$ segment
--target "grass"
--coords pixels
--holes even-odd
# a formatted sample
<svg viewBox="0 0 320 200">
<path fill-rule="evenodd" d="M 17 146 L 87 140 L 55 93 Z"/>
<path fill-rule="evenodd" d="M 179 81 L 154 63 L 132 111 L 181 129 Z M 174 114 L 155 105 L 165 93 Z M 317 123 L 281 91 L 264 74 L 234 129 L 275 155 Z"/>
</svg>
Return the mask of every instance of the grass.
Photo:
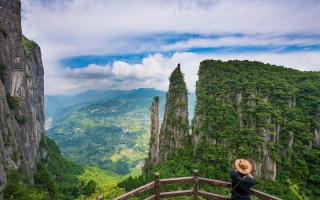
<svg viewBox="0 0 320 200">
<path fill-rule="evenodd" d="M 35 44 L 35 42 L 30 40 L 23 36 L 22 41 L 23 47 L 25 51 L 27 58 L 29 58 L 30 59 L 32 55 L 32 53 L 34 50 L 34 48 L 38 46 L 36 42 Z"/>
</svg>

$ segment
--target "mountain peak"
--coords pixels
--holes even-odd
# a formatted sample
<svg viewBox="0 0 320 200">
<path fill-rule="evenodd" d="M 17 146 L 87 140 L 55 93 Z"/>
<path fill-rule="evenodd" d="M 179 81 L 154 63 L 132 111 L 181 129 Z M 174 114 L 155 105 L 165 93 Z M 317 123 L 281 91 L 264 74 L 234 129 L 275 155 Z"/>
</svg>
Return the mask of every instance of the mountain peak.
<svg viewBox="0 0 320 200">
<path fill-rule="evenodd" d="M 184 77 L 180 69 L 180 64 L 179 64 L 172 73 L 170 77 L 170 81 L 168 93 L 167 92 L 165 111 L 163 122 L 161 126 L 159 140 L 159 156 L 158 161 L 161 162 L 166 161 L 169 154 L 175 153 L 177 150 L 183 147 L 190 142 L 189 128 L 188 115 L 188 94 Z"/>
</svg>

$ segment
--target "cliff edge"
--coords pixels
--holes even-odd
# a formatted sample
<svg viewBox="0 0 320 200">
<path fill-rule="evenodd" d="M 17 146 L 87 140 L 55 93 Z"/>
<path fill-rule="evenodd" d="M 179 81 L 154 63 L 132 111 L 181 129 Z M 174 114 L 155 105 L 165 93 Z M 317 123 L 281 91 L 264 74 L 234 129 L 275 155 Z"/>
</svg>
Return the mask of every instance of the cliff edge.
<svg viewBox="0 0 320 200">
<path fill-rule="evenodd" d="M 27 176 L 31 184 L 34 182 L 34 174 L 36 170 L 36 164 L 39 158 L 40 154 L 39 146 L 41 138 L 41 134 L 44 133 L 44 83 L 43 78 L 44 74 L 40 49 L 37 44 L 23 37 L 21 27 L 21 2 L 18 0 L 6 1 L 8 0 L 0 0 L 0 96 L 0 156 L 1 160 L 0 165 L 0 199 L 1 199 L 3 191 L 7 183 L 7 179 L 6 175 L 11 171 L 19 171 Z"/>
</svg>

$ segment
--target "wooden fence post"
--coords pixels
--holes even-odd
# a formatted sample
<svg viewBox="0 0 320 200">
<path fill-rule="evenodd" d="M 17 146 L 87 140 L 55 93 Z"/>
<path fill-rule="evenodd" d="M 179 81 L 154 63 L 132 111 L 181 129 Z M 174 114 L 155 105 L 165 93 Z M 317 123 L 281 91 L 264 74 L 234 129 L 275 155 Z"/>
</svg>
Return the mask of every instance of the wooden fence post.
<svg viewBox="0 0 320 200">
<path fill-rule="evenodd" d="M 199 183 L 198 174 L 198 170 L 194 170 L 193 175 L 193 198 L 194 200 L 198 200 Z"/>
<path fill-rule="evenodd" d="M 160 175 L 161 174 L 157 173 L 155 175 L 155 200 L 160 200 Z"/>
</svg>

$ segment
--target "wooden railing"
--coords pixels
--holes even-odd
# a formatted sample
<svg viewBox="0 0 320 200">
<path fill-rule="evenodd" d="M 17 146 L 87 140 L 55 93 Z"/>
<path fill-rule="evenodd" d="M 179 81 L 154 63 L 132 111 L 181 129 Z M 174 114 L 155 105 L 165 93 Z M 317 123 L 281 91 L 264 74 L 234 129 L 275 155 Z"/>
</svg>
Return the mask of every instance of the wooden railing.
<svg viewBox="0 0 320 200">
<path fill-rule="evenodd" d="M 212 186 L 223 187 L 230 188 L 231 184 L 230 183 L 216 180 L 198 177 L 198 170 L 194 170 L 193 177 L 182 177 L 178 178 L 160 179 L 159 173 L 155 173 L 155 180 L 147 184 L 120 196 L 113 200 L 124 200 L 135 196 L 145 191 L 150 189 L 154 189 L 154 194 L 145 200 L 158 200 L 162 198 L 176 197 L 181 196 L 193 196 L 193 199 L 196 200 L 200 197 L 211 199 L 222 200 L 229 200 L 232 198 L 225 196 L 221 195 L 199 190 L 199 185 L 200 183 L 204 184 L 208 184 Z M 161 185 L 167 184 L 171 184 L 173 183 L 193 183 L 193 189 L 189 190 L 169 192 L 160 192 Z M 251 193 L 261 199 L 268 200 L 281 200 L 281 199 L 257 190 L 251 189 Z"/>
</svg>

